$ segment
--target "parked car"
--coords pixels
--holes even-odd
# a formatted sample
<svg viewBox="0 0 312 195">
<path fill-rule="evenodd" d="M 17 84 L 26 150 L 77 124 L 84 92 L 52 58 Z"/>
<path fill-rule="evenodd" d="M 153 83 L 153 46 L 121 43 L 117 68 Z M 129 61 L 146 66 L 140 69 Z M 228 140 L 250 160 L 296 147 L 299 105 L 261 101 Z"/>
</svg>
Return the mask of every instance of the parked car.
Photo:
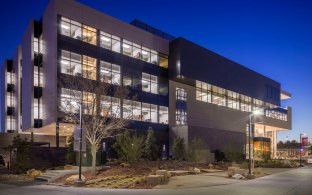
<svg viewBox="0 0 312 195">
<path fill-rule="evenodd" d="M 5 159 L 3 155 L 0 155 L 0 166 L 5 166 Z"/>
</svg>

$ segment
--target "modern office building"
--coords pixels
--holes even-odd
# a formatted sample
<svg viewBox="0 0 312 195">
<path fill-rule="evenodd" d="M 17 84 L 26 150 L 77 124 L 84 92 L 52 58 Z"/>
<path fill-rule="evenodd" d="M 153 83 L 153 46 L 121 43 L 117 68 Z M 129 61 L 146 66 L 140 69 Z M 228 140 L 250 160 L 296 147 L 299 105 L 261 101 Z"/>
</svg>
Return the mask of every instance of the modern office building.
<svg viewBox="0 0 312 195">
<path fill-rule="evenodd" d="M 59 83 L 63 78 L 78 77 L 83 80 L 102 83 L 113 86 L 125 87 L 135 94 L 136 99 L 121 99 L 109 94 L 96 94 L 100 114 L 105 113 L 108 105 L 115 109 L 120 109 L 120 117 L 132 116 L 130 126 L 140 132 L 144 132 L 150 127 L 154 128 L 159 145 L 165 145 L 167 149 L 173 138 L 177 136 L 183 137 L 187 144 L 191 139 L 198 137 L 202 138 L 210 149 L 223 151 L 229 148 L 243 152 L 246 141 L 246 134 L 247 124 L 252 123 L 254 127 L 255 152 L 271 151 L 272 156 L 276 156 L 276 140 L 278 131 L 291 129 L 291 107 L 281 108 L 281 100 L 291 97 L 289 93 L 282 91 L 279 83 L 183 38 L 176 38 L 137 20 L 130 23 L 126 23 L 72 0 L 51 0 L 48 5 L 40 20 L 30 22 L 22 41 L 13 58 L 5 61 L 1 79 L 2 89 L 5 96 L 1 103 L 1 130 L 8 132 L 33 133 L 52 135 L 68 136 L 73 130 L 73 124 L 64 123 L 62 119 L 62 104 L 64 100 L 72 98 L 69 92 L 76 89 L 60 87 Z M 87 97 L 94 94 L 81 91 L 82 101 L 87 101 Z M 259 115 L 252 114 L 254 110 L 258 111 Z"/>
</svg>

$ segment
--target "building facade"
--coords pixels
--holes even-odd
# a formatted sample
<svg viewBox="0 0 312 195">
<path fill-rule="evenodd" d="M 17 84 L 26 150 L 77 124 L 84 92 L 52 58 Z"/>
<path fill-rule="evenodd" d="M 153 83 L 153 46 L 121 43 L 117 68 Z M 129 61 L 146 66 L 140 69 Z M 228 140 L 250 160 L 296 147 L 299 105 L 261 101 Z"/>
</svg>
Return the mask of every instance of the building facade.
<svg viewBox="0 0 312 195">
<path fill-rule="evenodd" d="M 175 137 L 183 137 L 187 143 L 195 137 L 201 137 L 210 149 L 224 151 L 231 147 L 243 153 L 246 142 L 246 126 L 251 122 L 254 127 L 253 136 L 266 138 L 269 143 L 272 156 L 276 156 L 276 143 L 277 131 L 291 129 L 291 107 L 280 108 L 282 99 L 291 97 L 289 93 L 282 91 L 279 83 L 202 47 L 183 38 L 176 38 L 137 20 L 128 24 L 91 8 L 74 1 L 51 0 L 48 5 L 40 20 L 30 22 L 22 41 L 13 58 L 5 61 L 2 73 L 2 89 L 5 96 L 1 102 L 1 128 L 4 132 L 35 133 L 54 135 L 67 136 L 72 133 L 74 125 L 62 122 L 62 104 L 66 99 L 70 99 L 69 91 L 74 89 L 59 86 L 60 81 L 69 77 L 78 77 L 89 81 L 127 88 L 136 95 L 136 100 L 120 99 L 109 94 L 100 94 L 98 100 L 100 109 L 103 113 L 108 104 L 120 110 L 119 118 L 131 115 L 131 128 L 143 133 L 150 127 L 155 130 L 156 138 L 159 145 L 168 148 Z M 256 116 L 249 117 L 255 109 L 261 114 Z M 83 97 L 88 92 L 81 91 Z"/>
</svg>

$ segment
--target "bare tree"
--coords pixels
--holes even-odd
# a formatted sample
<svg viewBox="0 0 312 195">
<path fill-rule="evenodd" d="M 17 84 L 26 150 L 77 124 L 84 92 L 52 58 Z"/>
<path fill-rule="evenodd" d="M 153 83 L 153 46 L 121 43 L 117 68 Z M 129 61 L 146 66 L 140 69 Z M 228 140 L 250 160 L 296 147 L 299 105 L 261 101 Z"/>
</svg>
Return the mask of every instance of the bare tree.
<svg viewBox="0 0 312 195">
<path fill-rule="evenodd" d="M 63 122 L 75 124 L 79 124 L 79 108 L 82 107 L 82 120 L 83 128 L 86 132 L 86 139 L 91 149 L 92 161 L 92 173 L 96 174 L 96 154 L 104 138 L 110 137 L 115 135 L 127 126 L 129 116 L 126 118 L 121 116 L 121 102 L 124 98 L 129 99 L 129 93 L 127 89 L 117 85 L 110 85 L 114 79 L 98 81 L 94 80 L 95 75 L 89 74 L 84 70 L 85 75 L 79 76 L 65 75 L 61 75 L 58 85 L 60 90 L 59 95 L 60 100 L 59 107 L 59 113 L 61 114 Z"/>
</svg>

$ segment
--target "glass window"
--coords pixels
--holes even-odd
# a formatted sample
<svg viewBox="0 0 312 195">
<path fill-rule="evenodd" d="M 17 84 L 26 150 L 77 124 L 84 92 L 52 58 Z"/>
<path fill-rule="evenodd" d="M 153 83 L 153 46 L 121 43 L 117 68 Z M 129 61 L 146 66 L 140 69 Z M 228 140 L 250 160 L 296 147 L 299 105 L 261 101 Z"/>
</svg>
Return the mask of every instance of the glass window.
<svg viewBox="0 0 312 195">
<path fill-rule="evenodd" d="M 212 103 L 215 104 L 222 106 L 225 106 L 226 104 L 225 93 L 225 89 L 215 86 L 212 86 Z"/>
<path fill-rule="evenodd" d="M 205 102 L 211 102 L 209 103 L 213 102 L 211 100 L 211 85 L 200 81 L 196 81 L 196 100 L 202 101 Z"/>
<path fill-rule="evenodd" d="M 112 51 L 120 53 L 121 46 L 121 42 L 119 37 L 112 35 Z"/>
<path fill-rule="evenodd" d="M 187 123 L 187 112 L 183 110 L 177 109 L 176 112 L 176 125 L 186 125 Z"/>
<path fill-rule="evenodd" d="M 74 21 L 64 17 L 61 17 L 60 26 L 60 30 L 61 34 L 77 39 L 81 40 L 81 27 L 82 27 L 81 23 Z"/>
<path fill-rule="evenodd" d="M 82 101 L 83 107 L 83 113 L 86 114 L 92 115 L 96 115 L 96 95 L 94 93 L 84 92 L 83 93 L 83 97 Z"/>
<path fill-rule="evenodd" d="M 38 38 L 35 38 L 34 36 L 33 41 L 33 50 L 35 54 L 39 53 L 39 42 Z"/>
<path fill-rule="evenodd" d="M 260 100 L 256 99 L 253 99 L 253 111 L 258 111 L 260 115 L 264 115 L 264 102 Z"/>
<path fill-rule="evenodd" d="M 141 50 L 141 46 L 137 44 L 133 43 L 133 48 L 132 57 L 136 58 L 137 59 L 141 59 L 142 57 Z"/>
<path fill-rule="evenodd" d="M 64 17 L 61 17 L 60 28 L 61 34 L 66 36 L 70 36 L 70 20 Z"/>
<path fill-rule="evenodd" d="M 106 62 L 102 61 L 100 63 L 100 78 L 102 82 L 118 85 L 120 85 L 120 66 Z"/>
<path fill-rule="evenodd" d="M 119 118 L 120 116 L 120 99 L 118 98 L 113 97 L 109 96 L 101 96 L 101 115 L 105 117 L 111 116 L 109 117 Z"/>
<path fill-rule="evenodd" d="M 130 100 L 123 100 L 123 118 L 126 119 L 132 119 L 132 101 Z"/>
<path fill-rule="evenodd" d="M 96 65 L 97 59 L 87 56 L 83 55 L 83 77 L 89 79 L 96 80 Z"/>
<path fill-rule="evenodd" d="M 151 50 L 151 63 L 157 65 L 158 65 L 158 52 L 153 50 Z"/>
<path fill-rule="evenodd" d="M 142 121 L 149 122 L 151 122 L 151 109 L 150 107 L 151 105 L 147 103 L 142 103 L 142 117 L 143 115 Z"/>
<path fill-rule="evenodd" d="M 34 66 L 34 86 L 38 86 L 42 87 L 43 85 L 43 76 L 42 69 L 37 66 Z"/>
<path fill-rule="evenodd" d="M 158 122 L 158 113 L 157 115 L 158 112 L 157 105 L 151 104 L 151 122 L 156 123 Z"/>
<path fill-rule="evenodd" d="M 186 101 L 187 99 L 187 93 L 185 89 L 180 88 L 176 88 L 176 98 L 177 100 L 181 100 Z"/>
<path fill-rule="evenodd" d="M 87 25 L 83 25 L 83 41 L 91 44 L 96 45 L 97 36 L 96 35 L 96 29 L 88 26 Z"/>
<path fill-rule="evenodd" d="M 60 98 L 60 102 L 59 107 L 61 111 L 65 112 L 74 113 L 78 113 L 79 111 L 79 106 L 81 102 L 81 93 L 80 91 L 72 90 L 64 88 L 61 88 Z"/>
<path fill-rule="evenodd" d="M 123 78 L 123 86 L 130 86 L 131 88 L 132 84 L 132 80 L 131 77 L 125 76 Z"/>
<path fill-rule="evenodd" d="M 149 92 L 156 94 L 158 94 L 158 80 L 157 76 L 151 75 L 146 73 L 142 73 L 142 91 Z"/>
<path fill-rule="evenodd" d="M 168 68 L 168 56 L 163 54 L 159 54 L 159 66 L 164 68 Z"/>
<path fill-rule="evenodd" d="M 81 68 L 82 64 L 81 55 L 71 52 L 63 50 L 61 52 L 61 63 L 60 61 L 61 67 L 61 73 L 68 74 L 76 76 L 81 76 Z"/>
<path fill-rule="evenodd" d="M 146 48 L 147 47 L 142 47 L 142 60 L 150 63 L 151 61 L 151 54 L 150 49 Z"/>
<path fill-rule="evenodd" d="M 100 47 L 106 48 L 107 49 L 112 50 L 112 39 L 110 34 L 106 33 L 101 31 L 100 34 Z"/>
<path fill-rule="evenodd" d="M 251 98 L 247 96 L 243 95 L 240 96 L 241 100 L 241 105 L 240 103 L 241 109 L 242 111 L 251 112 Z"/>
<path fill-rule="evenodd" d="M 136 120 L 141 121 L 142 119 L 141 106 L 141 102 L 134 101 L 132 102 L 133 104 L 133 108 L 132 106 L 133 110 L 133 120 Z"/>
<path fill-rule="evenodd" d="M 6 120 L 6 126 L 7 130 L 16 130 L 16 119 L 10 118 L 8 117 Z"/>
<path fill-rule="evenodd" d="M 43 114 L 42 103 L 41 99 L 36 99 L 35 97 L 33 107 L 34 119 L 41 119 L 43 118 Z"/>
<path fill-rule="evenodd" d="M 159 107 L 159 123 L 164 124 L 168 124 L 168 107 L 160 106 Z"/>
<path fill-rule="evenodd" d="M 235 109 L 239 109 L 239 94 L 235 92 L 227 90 L 229 91 L 227 91 L 228 95 L 228 102 L 227 106 L 230 108 Z"/>
<path fill-rule="evenodd" d="M 122 47 L 123 45 L 123 54 L 128 56 L 132 56 L 132 42 L 128 41 L 124 39 L 123 42 Z"/>
</svg>

